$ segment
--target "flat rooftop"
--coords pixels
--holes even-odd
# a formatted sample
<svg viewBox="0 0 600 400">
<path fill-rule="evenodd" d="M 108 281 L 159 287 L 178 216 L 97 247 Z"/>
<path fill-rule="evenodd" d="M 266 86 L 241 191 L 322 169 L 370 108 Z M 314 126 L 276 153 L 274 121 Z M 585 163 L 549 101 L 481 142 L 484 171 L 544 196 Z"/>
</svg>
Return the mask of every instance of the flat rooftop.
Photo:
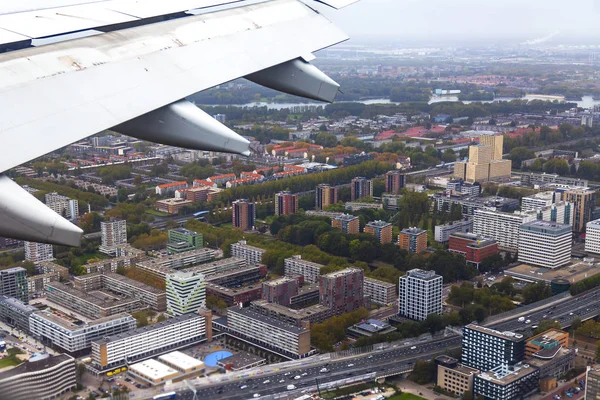
<svg viewBox="0 0 600 400">
<path fill-rule="evenodd" d="M 339 277 L 353 274 L 358 272 L 362 272 L 362 270 L 358 268 L 351 267 L 340 270 L 322 276 L 324 277 L 331 278 L 335 278 Z"/>
<path fill-rule="evenodd" d="M 66 354 L 60 354 L 55 356 L 43 354 L 41 356 L 37 357 L 35 361 L 26 361 L 12 369 L 6 370 L 0 373 L 0 381 L 9 378 L 23 374 L 40 371 L 46 369 L 53 367 L 65 361 L 72 360 L 74 359 Z"/>
<path fill-rule="evenodd" d="M 394 289 L 396 285 L 393 283 L 391 283 L 376 279 L 368 277 L 364 277 L 364 281 L 379 285 L 379 286 L 388 287 L 394 287 Z"/>
<path fill-rule="evenodd" d="M 116 273 L 108 272 L 110 273 L 104 273 L 104 276 L 111 280 L 115 280 L 122 283 L 126 284 L 140 290 L 156 294 L 163 294 L 165 291 L 145 284 L 130 278 L 121 275 Z"/>
<path fill-rule="evenodd" d="M 296 279 L 290 276 L 284 276 L 269 281 L 263 282 L 264 287 L 265 286 L 276 286 L 290 282 L 295 281 L 296 281 Z"/>
<path fill-rule="evenodd" d="M 252 302 L 253 305 L 269 310 L 273 311 L 279 314 L 285 315 L 294 319 L 306 319 L 310 318 L 313 314 L 319 314 L 325 312 L 329 310 L 326 306 L 320 304 L 316 304 L 311 306 L 299 309 L 294 309 L 278 304 L 274 303 L 270 303 L 266 300 L 257 300 Z"/>
<path fill-rule="evenodd" d="M 289 332 L 295 334 L 301 334 L 308 331 L 308 329 L 301 328 L 266 316 L 257 312 L 253 311 L 248 308 L 240 308 L 235 306 L 228 309 L 228 324 L 231 328 L 231 324 L 229 322 L 229 317 L 233 314 L 239 314 L 251 319 L 259 321 L 263 323 L 274 327 L 275 328 Z"/>
<path fill-rule="evenodd" d="M 464 328 L 467 328 L 504 339 L 509 340 L 515 342 L 520 342 L 525 340 L 524 335 L 508 331 L 499 331 L 489 328 L 478 325 L 473 324 L 469 324 Z"/>
<path fill-rule="evenodd" d="M 536 341 L 540 342 L 547 341 L 554 341 L 558 340 L 562 337 L 568 333 L 566 332 L 558 329 L 552 328 L 548 330 L 530 338 L 528 342 Z"/>
<path fill-rule="evenodd" d="M 262 252 L 262 253 L 266 252 L 266 250 L 255 246 L 249 245 L 245 242 L 247 241 L 242 241 L 234 243 L 233 242 L 232 246 L 239 246 L 244 247 L 251 250 Z"/>
<path fill-rule="evenodd" d="M 34 312 L 39 310 L 37 308 L 27 304 L 25 304 L 19 300 L 15 298 L 9 297 L 5 295 L 0 295 L 0 303 L 4 303 L 8 305 L 8 306 L 18 310 L 23 313 L 29 313 Z"/>
<path fill-rule="evenodd" d="M 179 372 L 172 368 L 153 359 L 149 359 L 129 366 L 129 370 L 133 372 L 148 378 L 152 380 L 158 380 L 173 376 L 179 374 Z"/>
<path fill-rule="evenodd" d="M 572 284 L 600 273 L 600 268 L 590 263 L 582 261 L 576 261 L 563 267 L 552 269 L 531 266 L 526 264 L 522 264 L 506 270 L 505 273 L 513 278 L 530 282 L 544 282 L 549 283 L 556 279 L 563 279 L 567 280 Z"/>
<path fill-rule="evenodd" d="M 538 369 L 534 367 L 527 364 L 517 364 L 513 366 L 509 366 L 505 364 L 494 368 L 492 370 L 484 372 L 478 375 L 480 378 L 497 383 L 497 384 L 506 385 L 518 380 Z"/>
<path fill-rule="evenodd" d="M 203 362 L 192 357 L 179 351 L 175 351 L 159 356 L 158 358 L 159 360 L 167 363 L 181 369 L 186 370 L 194 368 L 200 368 L 204 366 Z"/>
<path fill-rule="evenodd" d="M 526 230 L 534 232 L 551 234 L 554 235 L 559 235 L 563 234 L 570 233 L 572 228 L 571 225 L 565 224 L 561 224 L 554 222 L 538 220 L 527 223 L 520 226 L 520 230 Z"/>
<path fill-rule="evenodd" d="M 218 365 L 224 365 L 231 364 L 234 369 L 241 369 L 252 365 L 266 360 L 258 355 L 251 354 L 246 352 L 240 352 L 227 357 L 222 359 L 218 361 Z"/>
<path fill-rule="evenodd" d="M 96 291 L 88 293 L 81 291 L 65 285 L 59 282 L 53 282 L 47 285 L 47 292 L 55 291 L 58 292 L 63 292 L 87 302 L 90 303 L 99 308 L 108 308 L 134 302 L 138 302 L 139 300 L 132 298 L 124 297 L 120 298 L 112 295 L 112 294 L 100 291 Z"/>
<path fill-rule="evenodd" d="M 59 313 L 52 312 L 47 309 L 42 311 L 37 311 L 33 314 L 61 326 L 62 327 L 71 331 L 75 331 L 80 330 L 112 321 L 124 318 L 134 319 L 128 313 L 120 313 L 86 322 L 76 318 L 71 317 L 63 313 L 57 314 Z"/>
</svg>

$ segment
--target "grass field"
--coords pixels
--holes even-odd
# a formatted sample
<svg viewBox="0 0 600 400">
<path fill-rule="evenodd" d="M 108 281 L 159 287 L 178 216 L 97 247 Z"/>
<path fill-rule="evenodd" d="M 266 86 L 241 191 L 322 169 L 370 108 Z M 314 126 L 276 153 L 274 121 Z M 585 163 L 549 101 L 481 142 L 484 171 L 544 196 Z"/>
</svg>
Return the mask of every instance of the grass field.
<svg viewBox="0 0 600 400">
<path fill-rule="evenodd" d="M 15 366 L 19 364 L 10 357 L 6 357 L 2 359 L 0 359 L 0 369 L 3 368 L 11 366 Z"/>
<path fill-rule="evenodd" d="M 407 393 L 401 393 L 403 394 L 393 396 L 388 398 L 387 400 L 427 400 L 424 398 L 413 394 Z"/>
</svg>

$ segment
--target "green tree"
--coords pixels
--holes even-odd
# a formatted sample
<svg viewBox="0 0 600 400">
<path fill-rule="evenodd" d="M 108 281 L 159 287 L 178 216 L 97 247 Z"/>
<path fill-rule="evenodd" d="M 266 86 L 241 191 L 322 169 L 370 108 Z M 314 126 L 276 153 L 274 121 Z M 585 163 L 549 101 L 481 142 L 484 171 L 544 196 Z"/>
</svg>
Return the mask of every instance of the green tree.
<svg viewBox="0 0 600 400">
<path fill-rule="evenodd" d="M 544 282 L 537 282 L 537 283 L 529 285 L 522 290 L 523 303 L 528 304 L 535 302 L 551 297 L 552 293 L 550 287 Z"/>
<path fill-rule="evenodd" d="M 335 147 L 337 143 L 337 138 L 335 135 L 323 132 L 324 133 L 319 133 L 315 138 L 315 143 L 320 145 L 324 147 Z"/>
<path fill-rule="evenodd" d="M 512 162 L 512 168 L 517 169 L 521 168 L 522 161 L 535 158 L 535 154 L 529 148 L 525 147 L 515 147 L 509 153 L 508 157 Z"/>
<path fill-rule="evenodd" d="M 538 326 L 531 334 L 536 335 L 545 331 L 549 329 L 555 328 L 556 329 L 562 329 L 561 324 L 558 322 L 554 320 L 541 320 L 538 325 Z"/>
</svg>

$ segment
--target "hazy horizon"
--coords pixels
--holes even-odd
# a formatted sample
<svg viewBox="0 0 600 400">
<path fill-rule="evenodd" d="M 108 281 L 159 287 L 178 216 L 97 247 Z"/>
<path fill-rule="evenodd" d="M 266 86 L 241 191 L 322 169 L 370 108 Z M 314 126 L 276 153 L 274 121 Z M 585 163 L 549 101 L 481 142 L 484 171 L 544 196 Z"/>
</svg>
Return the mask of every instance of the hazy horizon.
<svg viewBox="0 0 600 400">
<path fill-rule="evenodd" d="M 577 0 L 577 8 L 558 0 L 505 0 L 482 3 L 478 0 L 456 0 L 452 3 L 441 0 L 362 0 L 357 3 L 337 11 L 324 6 L 318 6 L 319 10 L 345 31 L 355 42 L 384 39 L 391 41 L 425 43 L 458 43 L 497 42 L 519 44 L 564 43 L 600 44 L 600 26 L 597 22 L 600 16 L 600 0 Z"/>
</svg>

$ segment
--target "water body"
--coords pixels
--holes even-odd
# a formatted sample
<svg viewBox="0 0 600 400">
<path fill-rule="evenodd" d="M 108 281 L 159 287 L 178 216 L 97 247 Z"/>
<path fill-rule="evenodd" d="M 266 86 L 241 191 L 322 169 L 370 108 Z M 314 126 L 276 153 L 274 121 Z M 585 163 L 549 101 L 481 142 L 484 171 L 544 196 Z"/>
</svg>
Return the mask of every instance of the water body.
<svg viewBox="0 0 600 400">
<path fill-rule="evenodd" d="M 211 367 L 216 367 L 219 360 L 226 358 L 232 355 L 232 353 L 227 351 L 217 351 L 206 356 L 203 361 L 206 366 Z"/>
<path fill-rule="evenodd" d="M 281 110 L 287 108 L 311 106 L 326 106 L 328 103 L 319 103 L 315 102 L 309 103 L 275 103 L 253 102 L 252 103 L 242 104 L 221 105 L 221 106 L 244 107 L 266 107 L 269 109 Z M 576 103 L 578 107 L 587 108 L 591 108 L 594 106 L 600 105 L 600 100 L 594 100 L 592 96 L 583 96 L 581 101 L 566 101 L 570 103 Z M 379 99 L 371 99 L 360 101 L 356 101 L 367 105 L 372 104 L 402 104 L 399 102 L 392 102 L 388 99 L 383 98 Z M 432 98 L 429 102 L 429 104 L 440 102 L 458 102 L 459 100 L 457 96 L 444 96 Z M 532 100 L 553 100 L 554 98 L 544 96 L 528 95 L 521 99 Z M 502 101 L 510 101 L 518 98 L 506 97 L 499 97 L 492 101 L 478 101 L 484 103 L 488 103 Z M 472 103 L 477 101 L 464 101 L 465 104 Z M 218 105 L 210 105 L 214 107 Z"/>
</svg>

